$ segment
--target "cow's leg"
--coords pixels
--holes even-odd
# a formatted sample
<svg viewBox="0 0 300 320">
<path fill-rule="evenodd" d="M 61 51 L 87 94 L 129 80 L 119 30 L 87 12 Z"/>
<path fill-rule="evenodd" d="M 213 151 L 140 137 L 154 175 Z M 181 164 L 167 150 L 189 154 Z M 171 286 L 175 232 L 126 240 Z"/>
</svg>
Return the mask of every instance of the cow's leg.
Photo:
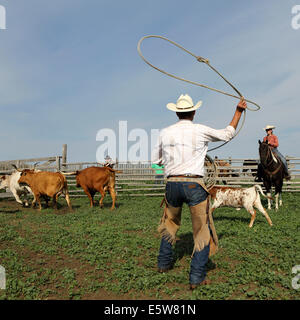
<svg viewBox="0 0 300 320">
<path fill-rule="evenodd" d="M 93 207 L 94 205 L 93 201 L 93 197 L 90 192 L 88 188 L 86 187 L 82 187 L 84 191 L 88 197 L 90 201 L 90 207 Z"/>
<path fill-rule="evenodd" d="M 91 190 L 89 191 L 92 199 L 93 205 L 94 203 L 94 196 L 96 192 L 97 191 Z"/>
<path fill-rule="evenodd" d="M 67 189 L 65 193 L 65 198 L 68 206 L 71 211 L 72 209 L 72 205 L 71 204 L 69 194 Z"/>
<path fill-rule="evenodd" d="M 99 203 L 99 204 L 102 209 L 103 205 L 103 201 L 105 196 L 105 192 L 102 186 L 99 188 L 100 195 L 101 193 L 101 197 Z"/>
<path fill-rule="evenodd" d="M 109 190 L 109 186 L 105 186 L 104 189 L 103 188 L 105 195 L 106 193 L 106 191 Z"/>
<path fill-rule="evenodd" d="M 49 199 L 47 195 L 44 196 L 44 197 L 46 204 L 46 208 L 50 207 L 49 206 Z"/>
<path fill-rule="evenodd" d="M 212 207 L 210 210 L 210 214 L 213 215 L 213 213 L 215 209 L 215 208 Z"/>
<path fill-rule="evenodd" d="M 34 208 L 35 207 L 37 198 L 35 192 L 33 195 L 34 198 L 32 202 L 31 207 Z"/>
<path fill-rule="evenodd" d="M 55 194 L 52 198 L 53 207 L 56 211 L 57 209 L 57 202 L 58 194 Z"/>
<path fill-rule="evenodd" d="M 222 201 L 218 201 L 216 198 L 213 202 L 213 203 L 210 208 L 210 212 L 212 216 L 214 211 L 214 210 L 221 206 L 222 205 Z"/>
<path fill-rule="evenodd" d="M 254 208 L 252 212 L 249 211 L 251 215 L 251 220 L 250 221 L 249 228 L 252 228 L 254 221 L 256 217 L 256 210 L 255 212 Z"/>
<path fill-rule="evenodd" d="M 112 199 L 112 206 L 110 210 L 114 210 L 115 208 L 116 197 L 116 193 L 114 188 L 109 187 L 109 191 Z"/>
<path fill-rule="evenodd" d="M 26 197 L 27 193 L 26 188 L 24 191 L 24 189 L 18 192 L 19 197 L 20 196 L 22 195 Z M 25 201 L 20 200 L 22 201 L 22 205 L 26 207 L 30 206 L 29 205 L 28 200 L 26 199 L 23 200 Z"/>
<path fill-rule="evenodd" d="M 249 228 L 252 228 L 254 222 L 256 217 L 256 212 L 253 207 L 253 206 L 249 204 L 245 206 L 245 208 L 251 215 L 251 219 L 249 224 Z"/>
<path fill-rule="evenodd" d="M 219 207 L 220 206 L 216 204 L 216 202 L 211 206 L 210 210 L 210 214 L 213 215 L 215 209 Z"/>
<path fill-rule="evenodd" d="M 38 203 L 40 212 L 42 209 L 42 207 L 40 199 L 40 194 L 37 194 L 36 196 L 36 200 Z"/>
<path fill-rule="evenodd" d="M 19 193 L 15 190 L 11 190 L 11 191 L 13 194 L 17 202 L 21 204 L 22 205 L 24 205 L 18 194 Z"/>
<path fill-rule="evenodd" d="M 256 200 L 255 199 L 254 205 L 265 217 L 270 226 L 272 226 L 273 225 L 271 220 L 267 212 L 263 206 L 262 207 L 261 201 L 259 195 L 258 196 Z"/>
</svg>

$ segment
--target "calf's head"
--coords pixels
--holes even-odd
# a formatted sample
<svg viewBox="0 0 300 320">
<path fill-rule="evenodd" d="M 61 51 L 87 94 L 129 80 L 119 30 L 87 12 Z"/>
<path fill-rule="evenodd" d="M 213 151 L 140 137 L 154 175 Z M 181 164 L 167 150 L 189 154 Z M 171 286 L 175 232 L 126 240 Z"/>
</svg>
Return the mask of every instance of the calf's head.
<svg viewBox="0 0 300 320">
<path fill-rule="evenodd" d="M 32 178 L 34 174 L 34 170 L 26 169 L 24 169 L 21 173 L 20 177 L 18 181 L 19 185 L 30 185 L 31 181 L 32 183 Z"/>
<path fill-rule="evenodd" d="M 4 175 L 0 177 L 0 189 L 3 189 L 9 187 L 8 183 L 8 179 L 6 175 Z"/>
</svg>

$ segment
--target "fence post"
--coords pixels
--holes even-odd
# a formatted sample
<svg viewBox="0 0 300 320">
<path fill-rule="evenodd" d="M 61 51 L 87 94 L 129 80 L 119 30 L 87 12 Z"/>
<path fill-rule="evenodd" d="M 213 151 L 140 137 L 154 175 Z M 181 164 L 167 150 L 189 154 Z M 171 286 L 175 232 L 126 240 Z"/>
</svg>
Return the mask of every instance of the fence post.
<svg viewBox="0 0 300 320">
<path fill-rule="evenodd" d="M 67 157 L 67 144 L 63 144 L 62 155 L 62 166 L 64 170 L 66 169 Z"/>
<path fill-rule="evenodd" d="M 61 160 L 60 162 L 61 157 L 60 156 L 56 156 L 56 163 L 57 171 L 61 171 Z"/>
</svg>

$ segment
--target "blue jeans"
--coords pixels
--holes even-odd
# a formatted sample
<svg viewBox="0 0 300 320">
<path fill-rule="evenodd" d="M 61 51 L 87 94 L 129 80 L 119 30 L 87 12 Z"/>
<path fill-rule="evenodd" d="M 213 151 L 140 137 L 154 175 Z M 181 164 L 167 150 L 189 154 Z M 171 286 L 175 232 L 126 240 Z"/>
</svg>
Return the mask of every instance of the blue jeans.
<svg viewBox="0 0 300 320">
<path fill-rule="evenodd" d="M 280 159 L 283 164 L 285 169 L 285 172 L 288 176 L 288 167 L 287 162 L 285 158 L 279 151 L 277 148 L 273 148 L 272 151 L 275 155 L 277 155 L 279 159 Z"/>
<path fill-rule="evenodd" d="M 166 189 L 166 199 L 169 205 L 173 207 L 182 207 L 183 203 L 187 203 L 189 207 L 199 204 L 207 199 L 208 193 L 198 184 L 194 182 L 167 182 Z M 209 249 L 210 247 L 209 244 L 200 251 L 195 251 L 191 261 L 190 273 L 189 278 L 191 284 L 197 284 L 201 282 L 205 279 L 206 274 L 206 270 L 205 266 L 208 260 L 209 254 Z M 172 267 L 173 253 L 172 245 L 166 238 L 162 237 L 159 251 L 158 260 L 158 268 L 162 269 L 166 269 Z"/>
</svg>

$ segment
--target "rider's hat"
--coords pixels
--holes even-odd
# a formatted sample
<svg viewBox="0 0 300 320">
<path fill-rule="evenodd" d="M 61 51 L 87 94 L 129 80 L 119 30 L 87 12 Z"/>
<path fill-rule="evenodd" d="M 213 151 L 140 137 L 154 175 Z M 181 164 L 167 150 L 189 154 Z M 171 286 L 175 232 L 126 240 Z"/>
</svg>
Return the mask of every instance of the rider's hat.
<svg viewBox="0 0 300 320">
<path fill-rule="evenodd" d="M 264 128 L 263 129 L 263 130 L 267 130 L 266 131 L 271 129 L 275 129 L 275 126 L 269 125 L 268 125 Z"/>
</svg>

